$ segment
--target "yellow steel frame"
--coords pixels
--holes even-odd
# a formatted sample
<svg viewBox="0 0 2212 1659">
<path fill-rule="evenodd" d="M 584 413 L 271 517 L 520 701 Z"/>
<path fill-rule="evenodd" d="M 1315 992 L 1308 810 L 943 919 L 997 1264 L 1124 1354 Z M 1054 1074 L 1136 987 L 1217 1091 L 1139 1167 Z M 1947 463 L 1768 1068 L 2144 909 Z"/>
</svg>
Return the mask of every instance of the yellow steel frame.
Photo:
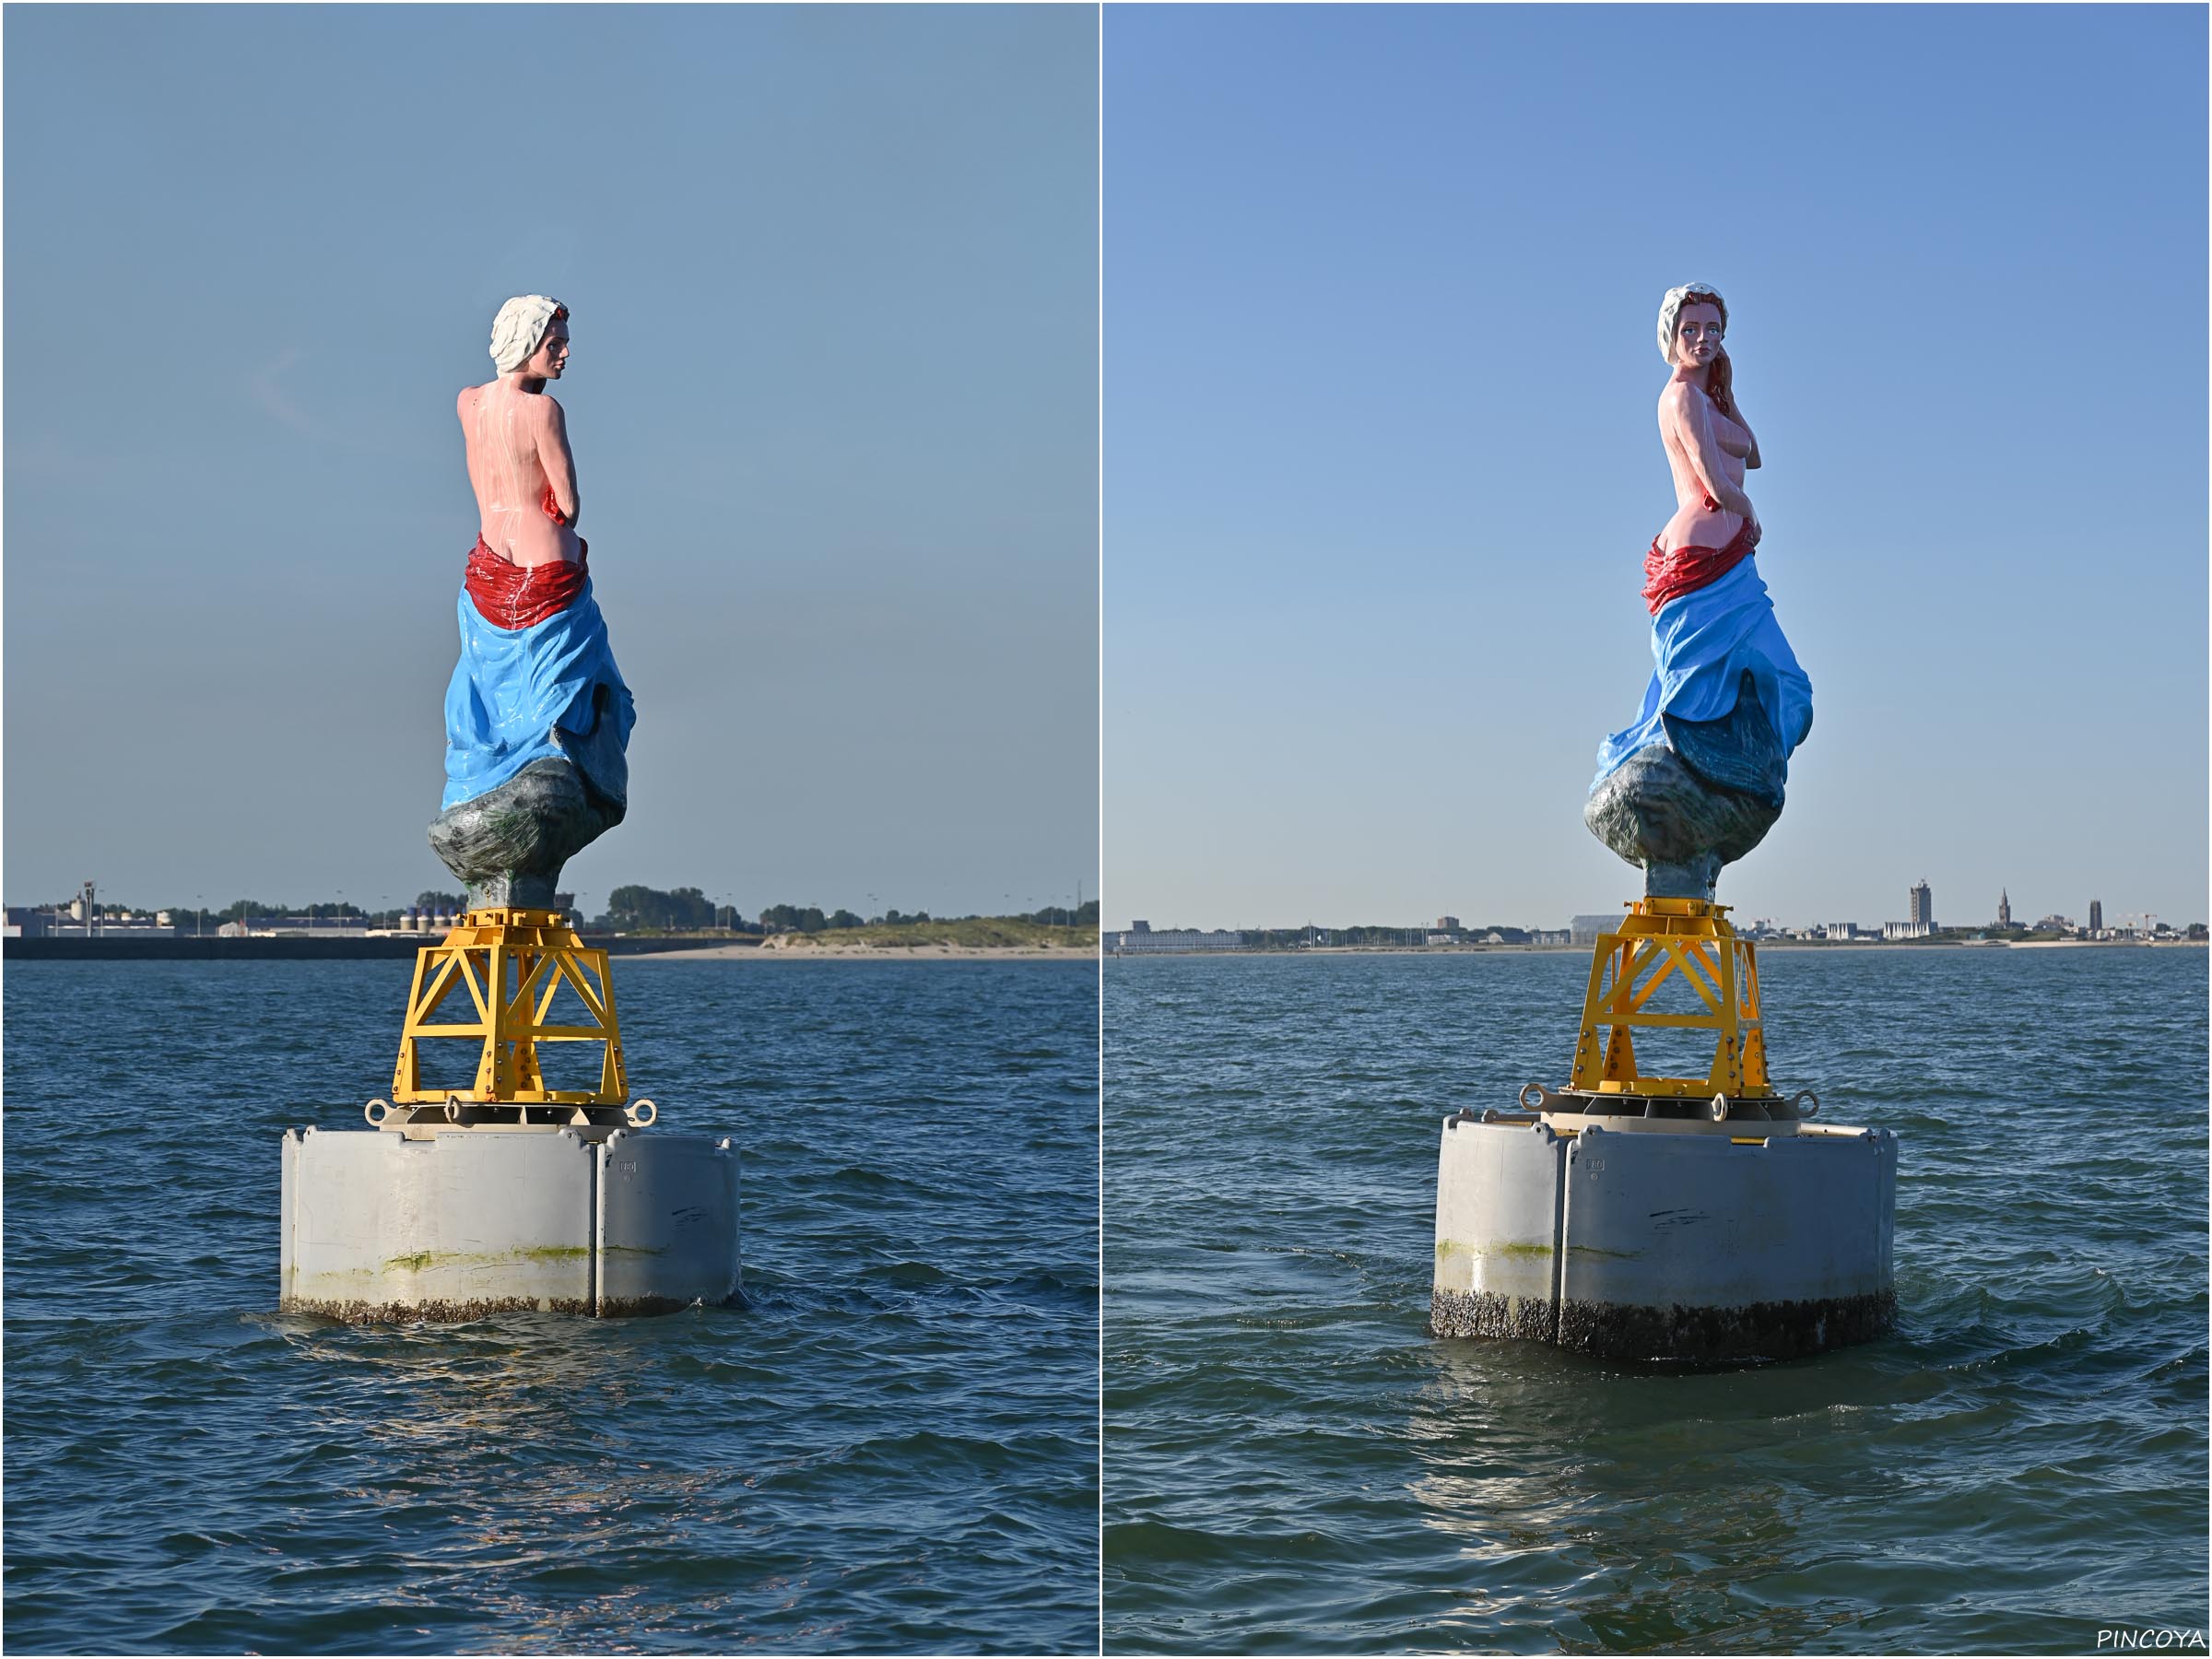
<svg viewBox="0 0 2212 1659">
<path fill-rule="evenodd" d="M 1646 897 L 1631 905 L 1617 932 L 1599 935 L 1596 941 L 1570 1084 L 1575 1090 L 1658 1097 L 1770 1097 L 1754 946 L 1736 935 L 1725 917 L 1728 907 L 1698 900 Z M 1631 1032 L 1637 1027 L 1710 1030 L 1716 1041 L 1712 1070 L 1702 1079 L 1646 1076 L 1639 1073 Z M 1703 1006 L 1700 1013 L 1676 1014 L 1645 1011 L 1655 992 L 1673 976 L 1688 984 Z"/>
<path fill-rule="evenodd" d="M 394 1103 L 461 1101 L 524 1104 L 621 1105 L 629 1099 L 606 950 L 585 948 L 560 912 L 493 908 L 470 911 L 444 939 L 418 951 L 392 1088 Z M 542 1041 L 603 1041 L 602 1077 L 597 1090 L 547 1088 L 535 1048 Z M 424 1086 L 419 1044 L 425 1039 L 474 1039 L 482 1045 L 476 1076 L 468 1089 Z M 575 991 L 592 1024 L 546 1024 L 555 994 L 564 982 Z M 429 1022 L 456 987 L 465 987 L 478 1017 L 473 1022 Z"/>
</svg>

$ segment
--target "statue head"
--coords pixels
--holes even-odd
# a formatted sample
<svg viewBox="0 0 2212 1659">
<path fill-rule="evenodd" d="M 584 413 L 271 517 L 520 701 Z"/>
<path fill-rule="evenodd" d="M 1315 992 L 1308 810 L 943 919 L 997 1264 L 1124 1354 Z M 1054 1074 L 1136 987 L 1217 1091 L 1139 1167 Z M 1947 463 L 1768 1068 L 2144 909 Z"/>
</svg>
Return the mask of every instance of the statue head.
<svg viewBox="0 0 2212 1659">
<path fill-rule="evenodd" d="M 538 350 L 556 323 L 565 324 L 569 314 L 567 308 L 556 300 L 544 295 L 523 295 L 509 299 L 499 310 L 492 326 L 489 352 L 499 373 L 505 374 L 523 369 Z"/>
<path fill-rule="evenodd" d="M 1712 307 L 1718 313 L 1721 326 L 1724 332 L 1727 323 L 1727 309 L 1722 296 L 1708 284 L 1689 283 L 1666 290 L 1658 316 L 1657 342 L 1664 359 L 1672 367 L 1681 366 L 1676 354 L 1682 312 L 1688 307 L 1704 305 Z"/>
</svg>

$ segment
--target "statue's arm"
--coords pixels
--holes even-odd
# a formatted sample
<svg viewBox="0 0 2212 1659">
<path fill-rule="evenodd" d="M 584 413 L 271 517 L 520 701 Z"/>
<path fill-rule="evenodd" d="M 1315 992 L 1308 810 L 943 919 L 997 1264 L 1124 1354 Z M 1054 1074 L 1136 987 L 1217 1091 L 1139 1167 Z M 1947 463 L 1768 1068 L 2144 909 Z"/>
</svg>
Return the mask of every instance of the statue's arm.
<svg viewBox="0 0 2212 1659">
<path fill-rule="evenodd" d="M 1722 454 L 1712 432 L 1708 406 L 1704 395 L 1683 382 L 1670 383 L 1662 405 L 1667 423 L 1707 497 L 1724 510 L 1754 522 L 1757 518 L 1747 495 L 1728 478 Z"/>
<path fill-rule="evenodd" d="M 547 394 L 539 400 L 546 406 L 538 444 L 538 456 L 556 504 L 567 524 L 572 527 L 578 521 L 580 505 L 573 459 L 566 430 L 565 415 L 557 400 Z"/>
</svg>

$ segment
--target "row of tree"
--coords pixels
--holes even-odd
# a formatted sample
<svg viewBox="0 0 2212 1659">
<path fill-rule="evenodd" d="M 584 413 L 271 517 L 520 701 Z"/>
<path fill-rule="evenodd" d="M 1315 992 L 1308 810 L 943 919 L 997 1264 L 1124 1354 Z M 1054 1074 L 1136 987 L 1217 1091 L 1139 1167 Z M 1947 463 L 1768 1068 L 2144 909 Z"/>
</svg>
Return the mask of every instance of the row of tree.
<svg viewBox="0 0 2212 1659">
<path fill-rule="evenodd" d="M 1091 899 L 1076 907 L 1056 906 L 1041 908 L 1025 919 L 1045 925 L 1098 925 L 1100 916 L 1099 901 Z"/>
<path fill-rule="evenodd" d="M 653 929 L 668 931 L 717 928 L 743 931 L 818 933 L 880 924 L 899 925 L 932 923 L 933 917 L 925 911 L 906 913 L 893 908 L 868 918 L 842 907 L 827 912 L 819 906 L 780 903 L 764 907 L 756 921 L 748 923 L 734 906 L 717 905 L 695 887 L 664 891 L 641 886 L 625 886 L 613 890 L 600 924 L 618 931 Z M 1097 925 L 1100 912 L 1096 900 L 1077 907 L 1047 907 L 1024 919 L 1049 925 Z"/>
</svg>

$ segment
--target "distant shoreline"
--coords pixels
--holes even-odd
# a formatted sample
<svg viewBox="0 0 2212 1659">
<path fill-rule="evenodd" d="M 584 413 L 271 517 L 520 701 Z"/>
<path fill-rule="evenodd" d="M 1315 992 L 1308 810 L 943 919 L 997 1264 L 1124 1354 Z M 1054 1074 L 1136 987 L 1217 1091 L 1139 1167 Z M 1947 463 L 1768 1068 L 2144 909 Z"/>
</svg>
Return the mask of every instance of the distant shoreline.
<svg viewBox="0 0 2212 1659">
<path fill-rule="evenodd" d="M 957 961 L 1086 962 L 1098 960 L 1097 947 L 992 947 L 912 946 L 909 947 L 822 946 L 769 948 L 753 946 L 719 946 L 660 951 L 640 960 L 667 961 L 781 962 L 871 962 L 918 963 Z"/>
<path fill-rule="evenodd" d="M 1181 950 L 1150 948 L 1135 951 L 1107 951 L 1105 955 L 1123 960 L 1169 957 L 1179 959 L 1386 955 L 1433 957 L 1486 954 L 1568 954 L 1586 958 L 1594 947 L 1588 945 L 1501 945 L 1461 946 L 1327 946 L 1306 947 L 1241 947 Z M 1875 948 L 1907 951 L 2070 948 L 2119 949 L 2189 947 L 2206 948 L 2206 940 L 1958 940 L 1931 942 L 1865 940 L 1745 940 L 1761 951 L 1842 951 Z"/>
<path fill-rule="evenodd" d="M 250 937 L 187 937 L 145 940 L 6 937 L 0 957 L 8 961 L 110 961 L 409 959 L 441 935 L 373 938 Z M 778 947 L 751 943 L 702 945 L 664 936 L 583 936 L 583 946 L 631 960 L 801 962 L 1097 961 L 1101 957 L 1097 946 L 816 945 Z M 1503 944 L 1459 946 L 1350 946 L 1106 952 L 1118 959 L 1385 956 L 1435 957 L 1512 954 L 1565 954 L 1586 959 L 1592 947 Z M 2060 940 L 1861 941 L 1754 940 L 1760 951 L 1930 950 L 2205 948 L 2206 940 L 2110 941 Z"/>
<path fill-rule="evenodd" d="M 365 938 L 193 936 L 143 939 L 33 936 L 0 939 L 0 959 L 6 961 L 413 960 L 420 950 L 441 942 L 442 933 Z M 702 944 L 664 935 L 582 935 L 582 945 L 628 960 L 762 960 L 766 961 L 1097 960 L 1097 947 L 813 946 L 777 947 L 753 943 Z"/>
</svg>

